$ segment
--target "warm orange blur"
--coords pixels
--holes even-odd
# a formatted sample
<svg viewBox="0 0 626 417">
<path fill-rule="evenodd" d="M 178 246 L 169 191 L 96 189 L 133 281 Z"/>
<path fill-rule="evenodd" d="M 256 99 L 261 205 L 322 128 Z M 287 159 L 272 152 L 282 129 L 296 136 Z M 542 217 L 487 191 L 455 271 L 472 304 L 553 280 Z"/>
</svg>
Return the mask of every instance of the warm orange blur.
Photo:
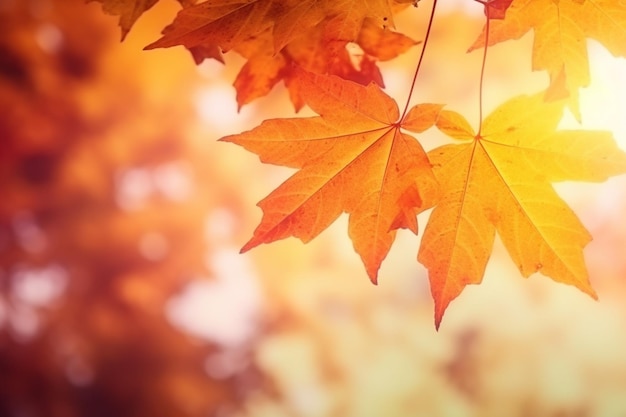
<svg viewBox="0 0 626 417">
<path fill-rule="evenodd" d="M 211 60 L 197 66 L 183 48 L 142 51 L 173 18 L 180 5 L 174 1 L 161 1 L 138 21 L 122 44 L 115 18 L 103 14 L 100 5 L 79 0 L 0 0 L 0 277 L 0 416 L 214 416 L 219 417 L 588 416 L 617 417 L 626 415 L 626 222 L 626 179 L 620 177 L 603 184 L 558 184 L 557 189 L 576 211 L 595 238 L 584 254 L 600 301 L 539 275 L 523 280 L 498 241 L 482 285 L 470 287 L 450 305 L 439 332 L 434 331 L 433 310 L 425 269 L 415 261 L 419 239 L 403 230 L 380 270 L 378 287 L 372 285 L 349 240 L 345 215 L 306 247 L 293 239 L 260 246 L 243 255 L 237 254 L 262 216 L 255 203 L 286 179 L 291 170 L 261 164 L 256 156 L 216 138 L 249 129 L 267 118 L 292 116 L 292 108 L 282 86 L 238 112 L 232 84 L 242 59 L 226 54 L 226 66 Z M 482 26 L 480 4 L 471 18 L 445 4 L 438 16 L 413 101 L 442 103 L 476 121 L 480 52 L 464 53 Z M 591 47 L 593 87 L 581 93 L 583 122 L 588 128 L 613 130 L 619 143 L 626 149 L 626 126 L 622 117 L 625 67 L 595 44 Z M 491 48 L 487 63 L 485 113 L 514 95 L 545 89 L 546 74 L 530 72 L 530 37 Z M 413 51 L 381 65 L 388 93 L 402 103 L 419 51 Z M 419 41 L 431 2 L 423 1 L 397 19 L 397 27 Z M 432 131 L 420 137 L 428 150 L 446 139 Z M 570 116 L 563 126 L 577 126 Z"/>
</svg>

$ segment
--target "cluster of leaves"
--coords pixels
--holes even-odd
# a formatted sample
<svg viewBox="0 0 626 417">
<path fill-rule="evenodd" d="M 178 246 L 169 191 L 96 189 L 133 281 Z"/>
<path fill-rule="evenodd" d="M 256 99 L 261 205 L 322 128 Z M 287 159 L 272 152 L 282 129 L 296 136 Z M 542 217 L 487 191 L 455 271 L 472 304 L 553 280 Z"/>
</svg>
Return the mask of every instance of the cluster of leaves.
<svg viewBox="0 0 626 417">
<path fill-rule="evenodd" d="M 389 60 L 408 50 L 417 42 L 399 33 L 385 29 L 393 26 L 393 14 L 411 4 L 412 0 L 337 1 L 329 0 L 244 0 L 208 1 L 195 5 L 193 0 L 179 0 L 184 7 L 171 25 L 164 30 L 162 38 L 147 46 L 147 49 L 183 45 L 189 50 L 198 64 L 208 57 L 222 61 L 223 52 L 234 51 L 248 60 L 235 79 L 238 105 L 242 106 L 268 93 L 280 80 L 285 83 L 295 108 L 299 110 L 305 103 L 295 70 L 298 66 L 310 72 L 332 74 L 364 85 L 373 82 L 384 87 L 381 73 L 375 62 Z M 123 38 L 141 13 L 154 5 L 158 0 L 142 1 L 102 0 L 104 11 L 119 15 Z M 358 52 L 349 53 L 345 46 L 352 42 L 360 47 Z"/>
<path fill-rule="evenodd" d="M 221 59 L 223 53 L 233 50 L 247 59 L 235 82 L 239 106 L 268 93 L 275 84 L 283 80 L 296 110 L 307 104 L 319 117 L 268 120 L 249 132 L 222 138 L 258 154 L 263 162 L 300 169 L 259 204 L 264 213 L 262 221 L 243 250 L 290 236 L 310 241 L 346 211 L 349 215 L 349 235 L 373 283 L 400 227 L 418 233 L 417 214 L 433 207 L 417 257 L 428 268 L 438 327 L 447 306 L 467 285 L 481 282 L 497 231 L 523 276 L 539 272 L 561 282 L 571 284 L 595 298 L 583 259 L 583 248 L 592 239 L 577 217 L 551 186 L 554 181 L 601 181 L 626 171 L 626 154 L 618 149 L 610 132 L 575 130 L 556 130 L 566 106 L 579 118 L 578 91 L 590 83 L 586 40 L 597 39 L 616 56 L 626 56 L 626 5 L 612 0 L 479 0 L 485 7 L 486 25 L 469 49 L 481 49 L 534 31 L 533 69 L 548 71 L 550 84 L 542 94 L 512 98 L 479 123 L 477 132 L 463 116 L 432 102 L 410 106 L 413 83 L 403 112 L 381 89 L 383 81 L 375 62 L 395 57 L 417 43 L 394 30 L 394 15 L 416 2 L 399 0 L 341 1 L 307 0 L 213 0 L 198 3 L 181 0 L 183 8 L 161 38 L 146 48 L 185 46 L 199 63 L 206 58 Z M 119 15 L 124 36 L 140 14 L 157 1 L 99 0 L 106 11 Z M 459 143 L 442 145 L 426 153 L 412 133 L 419 134 L 434 126 Z M 427 40 L 431 24 L 425 30 Z"/>
</svg>

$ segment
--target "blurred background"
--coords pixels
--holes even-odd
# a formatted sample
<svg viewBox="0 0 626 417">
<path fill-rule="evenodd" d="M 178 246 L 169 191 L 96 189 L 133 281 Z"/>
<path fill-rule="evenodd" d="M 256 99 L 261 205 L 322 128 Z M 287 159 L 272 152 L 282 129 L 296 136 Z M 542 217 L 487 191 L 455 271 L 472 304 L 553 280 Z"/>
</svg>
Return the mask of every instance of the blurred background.
<svg viewBox="0 0 626 417">
<path fill-rule="evenodd" d="M 420 238 L 403 231 L 380 271 L 378 287 L 371 284 L 347 236 L 347 219 L 343 217 L 307 246 L 294 239 L 261 246 L 243 255 L 238 254 L 262 216 L 255 204 L 290 175 L 289 169 L 262 165 L 257 157 L 234 145 L 215 140 L 250 128 L 270 117 L 293 117 L 293 108 L 282 85 L 238 112 L 232 83 L 244 60 L 227 53 L 225 65 L 213 60 L 197 66 L 184 48 L 142 51 L 174 17 L 180 6 L 175 0 L 162 0 L 141 18 L 122 44 L 116 17 L 104 16 L 99 3 L 84 4 L 81 0 L 0 0 L 0 367 L 0 417 L 190 416 L 217 417 L 382 417 L 422 416 L 485 417 L 493 416 L 626 417 L 626 178 L 622 176 L 601 184 L 557 183 L 557 190 L 576 211 L 595 238 L 584 253 L 600 302 L 538 274 L 523 280 L 498 241 L 482 285 L 469 287 L 450 305 L 439 332 L 434 331 L 433 308 L 426 272 L 415 260 Z M 481 53 L 464 53 L 483 26 L 482 5 L 468 0 L 441 2 L 413 101 L 445 103 L 477 125 L 478 79 Z M 593 86 L 580 93 L 584 128 L 612 130 L 625 150 L 626 63 L 589 41 Z M 531 73 L 531 35 L 490 49 L 487 65 L 485 111 L 489 111 L 516 94 L 538 92 L 548 84 L 545 73 Z M 403 104 L 419 51 L 417 47 L 397 59 L 380 64 L 389 94 Z M 424 0 L 397 18 L 397 29 L 420 41 L 431 3 Z M 419 137 L 427 150 L 446 141 L 434 130 Z M 562 127 L 578 128 L 577 122 L 566 114 Z M 422 228 L 429 213 L 419 217 Z"/>
</svg>

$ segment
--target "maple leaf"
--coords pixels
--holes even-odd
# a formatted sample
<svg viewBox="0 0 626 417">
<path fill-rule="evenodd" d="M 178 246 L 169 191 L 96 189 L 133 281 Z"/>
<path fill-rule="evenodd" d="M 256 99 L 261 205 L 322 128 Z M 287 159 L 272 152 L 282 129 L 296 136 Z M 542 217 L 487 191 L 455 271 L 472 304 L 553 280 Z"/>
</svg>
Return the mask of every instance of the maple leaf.
<svg viewBox="0 0 626 417">
<path fill-rule="evenodd" d="M 180 11 L 172 24 L 165 28 L 163 35 L 160 39 L 145 48 L 150 49 L 183 45 L 189 49 L 199 46 L 217 46 L 224 52 L 231 50 L 250 38 L 262 32 L 268 28 L 272 28 L 275 38 L 275 48 L 272 52 L 278 51 L 292 39 L 298 36 L 300 32 L 314 26 L 325 17 L 318 1 L 312 0 L 299 1 L 293 0 L 215 0 L 217 1 L 204 2 Z"/>
<path fill-rule="evenodd" d="M 146 11 L 156 4 L 158 0 L 136 0 L 132 1 L 124 0 L 86 0 L 87 3 L 95 1 L 102 3 L 103 11 L 108 14 L 120 16 L 119 22 L 122 32 L 121 38 L 124 40 L 131 28 L 139 17 Z"/>
<path fill-rule="evenodd" d="M 249 60 L 240 70 L 234 83 L 237 93 L 237 100 L 239 108 L 257 98 L 266 95 L 279 81 L 284 80 L 294 106 L 297 111 L 305 104 L 301 96 L 296 67 L 301 67 L 307 71 L 322 74 L 330 74 L 365 85 L 373 81 L 384 88 L 383 76 L 375 62 L 391 60 L 418 43 L 404 35 L 376 25 L 369 19 L 364 22 L 356 42 L 362 49 L 358 56 L 347 51 L 347 42 L 333 42 L 337 45 L 331 48 L 324 38 L 323 27 L 319 26 L 312 29 L 293 41 L 277 54 L 273 53 L 271 32 L 267 30 L 262 34 L 243 42 L 234 50 Z"/>
<path fill-rule="evenodd" d="M 395 2 L 388 0 L 262 0 L 216 0 L 208 2 L 204 2 L 180 11 L 172 24 L 165 28 L 162 38 L 145 47 L 149 49 L 182 45 L 188 48 L 199 46 L 219 46 L 224 52 L 234 48 L 244 41 L 262 32 L 268 28 L 272 30 L 274 49 L 272 53 L 279 52 L 285 46 L 308 30 L 319 25 L 323 25 L 325 41 L 353 41 L 357 39 L 363 23 L 367 19 L 372 19 L 381 27 L 393 27 L 393 13 L 407 7 L 406 1 L 402 0 Z"/>
<path fill-rule="evenodd" d="M 139 17 L 146 11 L 153 7 L 157 2 L 159 0 L 86 0 L 87 3 L 95 1 L 102 3 L 102 7 L 105 13 L 112 15 L 120 16 L 119 22 L 122 32 L 121 38 L 124 40 L 131 28 Z M 197 1 L 195 0 L 178 0 L 184 7 L 192 5 Z"/>
<path fill-rule="evenodd" d="M 573 285 L 595 298 L 595 294 L 589 282 L 582 250 L 592 238 L 574 213 L 552 188 L 551 182 L 568 180 L 603 181 L 610 176 L 626 172 L 626 154 L 618 149 L 609 131 L 556 131 L 565 105 L 563 101 L 545 103 L 539 94 L 512 99 L 493 112 L 484 122 L 481 135 L 476 137 L 466 120 L 456 112 L 442 111 L 437 126 L 445 133 L 458 140 L 472 138 L 470 142 L 442 146 L 427 153 L 441 187 L 442 197 L 433 211 L 425 230 L 417 259 L 428 268 L 432 294 L 435 302 L 435 321 L 437 328 L 447 306 L 467 285 L 481 282 L 497 231 L 523 277 L 539 271 L 557 281 Z"/>
<path fill-rule="evenodd" d="M 371 281 L 376 282 L 378 269 L 394 241 L 396 229 L 407 228 L 417 233 L 417 213 L 432 206 L 437 196 L 437 186 L 425 153 L 416 138 L 401 132 L 400 127 L 419 132 L 433 125 L 436 119 L 436 112 L 424 110 L 432 104 L 413 108 L 403 121 L 398 121 L 399 111 L 395 101 L 385 94 L 375 85 L 362 86 L 334 76 L 318 75 L 300 70 L 298 75 L 304 100 L 320 117 L 267 120 L 253 130 L 220 139 L 238 144 L 259 155 L 262 162 L 298 168 L 297 172 L 258 204 L 263 209 L 263 218 L 250 240 L 241 250 L 246 251 L 260 244 L 294 236 L 306 243 L 323 231 L 343 212 L 349 213 L 349 235 L 356 251 L 361 256 Z"/>
<path fill-rule="evenodd" d="M 490 22 L 489 46 L 511 39 L 517 39 L 533 28 L 535 34 L 532 62 L 533 70 L 546 70 L 550 77 L 550 87 L 546 95 L 547 99 L 552 100 L 569 97 L 569 106 L 580 120 L 578 101 L 578 88 L 588 86 L 590 81 L 586 38 L 593 38 L 600 42 L 616 56 L 626 56 L 626 8 L 622 1 L 608 0 L 514 0 L 506 12 L 505 19 Z M 485 29 L 469 50 L 485 46 Z"/>
<path fill-rule="evenodd" d="M 292 71 L 294 64 L 307 70 L 321 74 L 333 74 L 365 85 L 372 81 L 384 87 L 377 60 L 390 60 L 417 43 L 411 39 L 391 30 L 393 26 L 393 15 L 408 6 L 407 0 L 370 0 L 366 1 L 344 0 L 339 2 L 328 0 L 216 0 L 185 8 L 179 12 L 172 24 L 165 28 L 162 37 L 145 48 L 149 49 L 182 45 L 189 49 L 198 64 L 208 57 L 222 61 L 221 53 L 233 50 L 245 57 L 247 61 L 235 80 L 239 108 L 257 98 L 266 95 L 279 81 L 284 80 L 296 111 L 303 106 L 296 78 Z M 363 48 L 362 56 L 348 53 L 345 48 L 349 42 L 355 42 Z"/>
<path fill-rule="evenodd" d="M 421 43 L 410 38 L 398 32 L 391 30 L 387 27 L 381 26 L 377 24 L 371 19 L 366 19 L 363 23 L 355 41 L 363 50 L 367 54 L 379 60 L 384 61 L 390 60 L 395 58 L 409 49 L 414 46 Z"/>
<path fill-rule="evenodd" d="M 390 25 L 393 27 L 392 12 L 392 6 L 389 0 L 341 0 L 329 2 L 330 7 L 327 13 L 333 16 L 327 24 L 327 39 L 336 40 L 354 41 L 357 37 L 361 27 L 365 18 L 372 18 L 379 26 Z"/>
</svg>

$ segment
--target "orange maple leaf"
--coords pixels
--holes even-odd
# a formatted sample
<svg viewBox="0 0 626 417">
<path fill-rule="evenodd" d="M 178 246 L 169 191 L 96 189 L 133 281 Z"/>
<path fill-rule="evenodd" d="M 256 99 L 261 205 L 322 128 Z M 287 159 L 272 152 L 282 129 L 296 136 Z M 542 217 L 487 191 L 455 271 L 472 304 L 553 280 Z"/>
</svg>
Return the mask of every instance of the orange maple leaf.
<svg viewBox="0 0 626 417">
<path fill-rule="evenodd" d="M 207 47 L 218 47 L 224 52 L 231 50 L 242 42 L 271 27 L 278 16 L 280 3 L 275 0 L 220 0 L 204 2 L 181 10 L 177 15 L 173 23 L 166 27 L 161 38 L 144 49 L 149 49 L 182 45 L 189 49 L 200 46 Z"/>
<path fill-rule="evenodd" d="M 148 49 L 181 45 L 191 48 L 201 45 L 206 47 L 210 45 L 219 46 L 223 52 L 233 49 L 242 42 L 262 32 L 268 28 L 272 29 L 274 48 L 273 53 L 280 51 L 286 45 L 306 31 L 320 24 L 324 26 L 325 40 L 330 41 L 355 41 L 365 19 L 370 18 L 382 27 L 393 27 L 393 12 L 407 6 L 406 1 L 376 0 L 251 0 L 215 0 L 208 2 L 204 2 L 180 11 L 172 24 L 165 28 L 162 38 L 146 47 Z"/>
<path fill-rule="evenodd" d="M 440 184 L 442 197 L 433 211 L 425 230 L 417 259 L 428 268 L 432 294 L 435 302 L 435 323 L 438 328 L 446 307 L 467 285 L 481 283 L 496 231 L 524 277 L 539 271 L 557 281 L 573 285 L 592 297 L 596 296 L 589 282 L 582 250 L 592 238 L 574 213 L 552 188 L 551 182 L 569 180 L 602 181 L 610 176 L 626 172 L 626 154 L 618 149 L 609 131 L 556 131 L 564 106 L 563 101 L 545 103 L 540 94 L 512 99 L 493 112 L 484 122 L 481 136 L 476 136 L 465 119 L 457 113 L 442 110 L 437 126 L 446 134 L 461 141 L 471 138 L 470 142 L 439 147 L 428 153 L 436 177 Z"/>
<path fill-rule="evenodd" d="M 279 81 L 284 80 L 295 108 L 298 111 L 304 104 L 294 68 L 300 67 L 309 72 L 334 75 L 365 85 L 374 82 L 384 88 L 383 79 L 376 62 L 389 60 L 396 57 L 418 43 L 402 34 L 375 25 L 370 19 L 366 19 L 357 38 L 356 43 L 362 50 L 351 54 L 346 47 L 348 42 L 334 41 L 335 47 L 330 49 L 328 42 L 324 40 L 323 28 L 319 26 L 313 28 L 288 44 L 280 53 L 273 53 L 271 34 L 269 30 L 251 40 L 244 42 L 234 50 L 249 60 L 241 69 L 234 83 L 237 93 L 237 102 L 240 107 L 259 97 L 266 95 Z"/>
<path fill-rule="evenodd" d="M 489 45 L 512 39 L 517 39 L 533 28 L 535 36 L 532 61 L 533 70 L 547 70 L 550 77 L 550 87 L 545 95 L 548 100 L 569 97 L 569 106 L 579 119 L 578 89 L 589 85 L 590 81 L 586 38 L 593 38 L 600 42 L 616 56 L 626 56 L 626 8 L 622 1 L 608 0 L 514 0 L 506 12 L 505 19 L 491 22 L 489 38 Z M 485 46 L 485 29 L 469 50 Z"/>
<path fill-rule="evenodd" d="M 392 1 L 388 0 L 335 0 L 327 1 L 327 15 L 332 17 L 326 25 L 328 33 L 327 38 L 331 40 L 337 40 L 352 41 L 356 39 L 365 18 L 370 18 L 377 24 L 381 26 L 393 25 Z"/>
<path fill-rule="evenodd" d="M 439 105 L 425 105 L 414 107 L 402 121 L 395 101 L 385 94 L 374 84 L 363 86 L 332 76 L 317 75 L 300 70 L 298 76 L 304 101 L 320 116 L 308 118 L 279 119 L 267 120 L 253 130 L 220 139 L 238 144 L 259 155 L 262 162 L 300 168 L 297 172 L 258 204 L 263 209 L 263 217 L 252 238 L 241 250 L 246 251 L 258 245 L 293 236 L 307 243 L 329 226 L 343 212 L 349 213 L 349 235 L 356 251 L 361 256 L 371 280 L 376 283 L 378 269 L 394 241 L 396 229 L 407 228 L 417 233 L 417 213 L 432 206 L 437 197 L 437 186 L 424 150 L 415 138 L 400 131 L 402 127 L 419 133 L 434 124 L 437 112 L 428 110 L 434 108 L 439 110 Z"/>
<path fill-rule="evenodd" d="M 308 71 L 324 74 L 333 74 L 365 85 L 373 81 L 384 87 L 377 60 L 390 60 L 417 43 L 413 40 L 389 29 L 393 27 L 393 15 L 408 6 L 407 0 L 339 0 L 216 0 L 181 9 L 172 24 L 165 28 L 162 37 L 145 48 L 150 49 L 182 45 L 189 49 L 197 64 L 207 57 L 221 60 L 221 53 L 233 50 L 248 59 L 235 81 L 239 107 L 267 94 L 279 81 L 284 80 L 295 108 L 299 109 L 304 104 L 291 71 L 294 63 Z M 347 53 L 346 46 L 349 42 L 356 42 L 363 50 L 362 56 Z"/>
</svg>

